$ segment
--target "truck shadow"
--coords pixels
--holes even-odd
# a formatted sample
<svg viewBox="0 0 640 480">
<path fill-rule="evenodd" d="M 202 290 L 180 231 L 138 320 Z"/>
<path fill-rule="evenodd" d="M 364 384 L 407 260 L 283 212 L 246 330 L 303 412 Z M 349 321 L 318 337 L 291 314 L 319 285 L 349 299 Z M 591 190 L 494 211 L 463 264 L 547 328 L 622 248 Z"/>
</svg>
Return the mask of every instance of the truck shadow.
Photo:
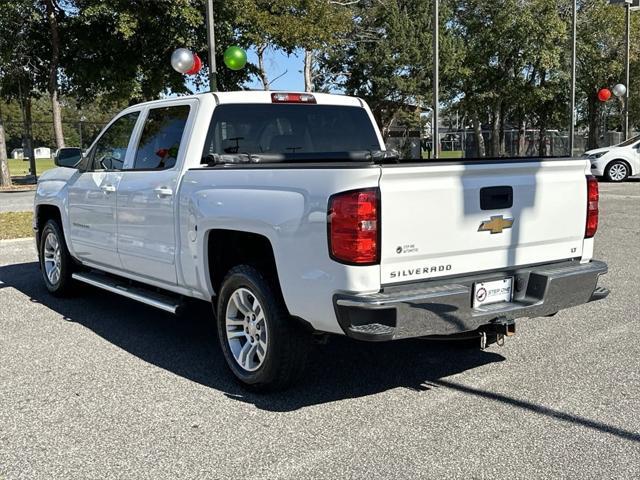
<svg viewBox="0 0 640 480">
<path fill-rule="evenodd" d="M 492 352 L 466 348 L 455 344 L 414 340 L 375 344 L 354 341 L 335 336 L 325 345 L 315 345 L 310 356 L 309 367 L 303 381 L 294 388 L 285 392 L 262 395 L 248 392 L 237 384 L 228 370 L 219 348 L 213 316 L 207 303 L 190 305 L 188 314 L 177 317 L 101 290 L 80 285 L 81 295 L 61 299 L 51 296 L 42 284 L 37 262 L 0 266 L 0 288 L 13 288 L 23 293 L 33 302 L 39 303 L 61 315 L 65 321 L 80 324 L 111 343 L 143 360 L 187 379 L 223 392 L 230 398 L 253 404 L 260 409 L 279 412 L 292 411 L 309 406 L 351 398 L 367 396 L 400 387 L 416 390 L 428 390 L 442 378 L 487 364 L 506 360 L 500 355 Z"/>
</svg>

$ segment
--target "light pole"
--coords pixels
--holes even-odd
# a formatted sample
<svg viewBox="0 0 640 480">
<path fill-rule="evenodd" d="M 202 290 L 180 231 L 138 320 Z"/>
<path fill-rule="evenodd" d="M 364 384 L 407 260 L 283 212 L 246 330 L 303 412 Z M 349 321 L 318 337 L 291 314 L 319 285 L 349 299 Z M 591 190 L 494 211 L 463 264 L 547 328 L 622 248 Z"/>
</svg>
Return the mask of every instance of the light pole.
<svg viewBox="0 0 640 480">
<path fill-rule="evenodd" d="M 433 139 L 432 143 L 433 147 L 433 158 L 438 160 L 439 156 L 439 99 L 439 0 L 434 0 L 433 5 L 433 89 L 433 135 L 432 133 Z"/>
<path fill-rule="evenodd" d="M 215 36 L 214 19 L 213 0 L 206 0 L 206 17 L 207 37 L 209 64 L 209 78 L 210 90 L 213 92 L 217 91 L 217 69 L 215 55 Z"/>
<path fill-rule="evenodd" d="M 574 141 L 576 117 L 575 113 L 576 91 L 576 56 L 577 34 L 577 0 L 573 0 L 572 13 L 572 50 L 571 73 L 571 111 L 570 118 L 569 141 L 569 157 L 572 157 L 574 152 Z"/>
<path fill-rule="evenodd" d="M 625 35 L 625 82 L 626 90 L 624 95 L 623 126 L 623 136 L 625 142 L 629 137 L 629 112 L 630 68 L 630 17 L 631 5 L 629 1 L 625 5 L 625 20 L 626 24 Z"/>
<path fill-rule="evenodd" d="M 640 6 L 640 0 L 609 0 L 610 5 L 623 5 L 625 9 L 625 81 L 626 91 L 623 97 L 623 107 L 622 124 L 624 141 L 629 138 L 629 107 L 630 77 L 630 14 L 632 9 L 637 10 Z"/>
</svg>

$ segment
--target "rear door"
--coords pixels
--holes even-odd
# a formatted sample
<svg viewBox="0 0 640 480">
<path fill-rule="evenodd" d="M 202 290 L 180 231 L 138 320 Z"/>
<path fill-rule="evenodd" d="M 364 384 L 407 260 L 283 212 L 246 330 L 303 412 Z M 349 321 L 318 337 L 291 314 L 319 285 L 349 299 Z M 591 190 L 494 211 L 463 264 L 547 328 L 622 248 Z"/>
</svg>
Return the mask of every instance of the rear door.
<svg viewBox="0 0 640 480">
<path fill-rule="evenodd" d="M 87 171 L 78 176 L 68 187 L 68 212 L 70 227 L 70 240 L 76 255 L 80 260 L 117 268 L 121 267 L 116 248 L 116 192 L 120 182 L 122 169 L 128 153 L 131 152 L 130 143 L 139 112 L 130 112 L 119 117 L 107 128 L 94 145 L 89 153 Z"/>
<path fill-rule="evenodd" d="M 445 163 L 419 166 L 400 165 L 382 167 L 381 184 L 381 283 L 390 284 L 562 260 L 581 256 L 586 221 L 586 184 L 584 160 L 550 160 L 542 161 Z"/>
<path fill-rule="evenodd" d="M 185 146 L 188 141 L 184 138 L 188 120 L 196 100 L 147 109 L 135 153 L 123 171 L 118 191 L 117 212 L 118 234 L 117 241 L 119 257 L 125 270 L 162 282 L 173 284 L 177 282 L 176 267 L 175 201 Z"/>
</svg>

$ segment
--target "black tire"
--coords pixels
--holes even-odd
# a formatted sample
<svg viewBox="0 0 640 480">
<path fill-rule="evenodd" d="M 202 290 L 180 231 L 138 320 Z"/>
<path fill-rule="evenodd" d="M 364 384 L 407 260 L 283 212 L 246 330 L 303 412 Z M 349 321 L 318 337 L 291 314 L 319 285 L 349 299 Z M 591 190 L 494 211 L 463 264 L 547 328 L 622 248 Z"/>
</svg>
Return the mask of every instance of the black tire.
<svg viewBox="0 0 640 480">
<path fill-rule="evenodd" d="M 46 223 L 40 235 L 39 250 L 39 255 L 40 267 L 45 285 L 49 292 L 56 296 L 63 296 L 71 293 L 72 280 L 71 276 L 73 272 L 74 262 L 67 248 L 61 226 L 54 220 L 50 219 Z M 57 242 L 59 247 L 59 255 L 55 255 L 51 258 L 51 243 L 48 243 L 48 236 L 53 236 Z M 48 273 L 52 263 L 59 268 L 59 275 L 51 277 Z"/>
<path fill-rule="evenodd" d="M 300 379 L 304 372 L 311 342 L 311 335 L 289 316 L 279 293 L 266 276 L 252 266 L 240 265 L 231 269 L 223 280 L 217 304 L 217 323 L 219 340 L 227 364 L 237 379 L 245 386 L 253 390 L 266 391 L 280 390 L 288 387 Z M 237 308 L 235 303 L 229 306 L 232 301 L 232 295 L 240 291 L 258 303 L 259 310 L 263 315 L 262 328 L 267 330 L 265 341 L 266 351 L 262 350 L 263 360 L 258 359 L 257 353 L 262 348 L 256 345 L 256 350 L 252 358 L 259 364 L 254 371 L 246 370 L 235 357 L 230 344 L 233 341 L 236 349 L 247 344 L 251 335 L 245 333 L 250 326 L 244 325 L 227 327 L 227 308 L 236 313 L 240 322 L 247 322 L 247 316 Z M 227 333 L 228 328 L 233 329 L 239 338 L 230 340 Z M 253 334 L 264 331 L 254 328 Z M 258 333 L 252 343 L 258 342 Z"/>
<path fill-rule="evenodd" d="M 619 160 L 614 160 L 608 164 L 605 170 L 605 178 L 610 182 L 616 182 L 616 183 L 625 181 L 629 177 L 630 173 L 628 164 L 626 162 Z"/>
</svg>

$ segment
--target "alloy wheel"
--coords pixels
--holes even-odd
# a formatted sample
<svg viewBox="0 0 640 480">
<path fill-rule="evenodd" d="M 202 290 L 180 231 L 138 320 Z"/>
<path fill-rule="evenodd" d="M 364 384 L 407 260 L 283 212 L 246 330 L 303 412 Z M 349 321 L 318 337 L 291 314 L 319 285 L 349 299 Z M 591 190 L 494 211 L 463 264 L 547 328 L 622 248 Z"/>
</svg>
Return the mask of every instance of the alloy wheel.
<svg viewBox="0 0 640 480">
<path fill-rule="evenodd" d="M 263 307 L 257 297 L 248 288 L 238 288 L 231 295 L 227 304 L 225 319 L 225 329 L 228 345 L 237 364 L 246 371 L 252 372 L 258 370 L 263 364 L 266 357 L 268 346 L 268 331 Z"/>
<path fill-rule="evenodd" d="M 61 252 L 60 243 L 55 233 L 49 232 L 45 238 L 44 249 L 44 263 L 45 273 L 49 282 L 53 285 L 57 285 L 60 280 L 61 270 Z"/>
<path fill-rule="evenodd" d="M 621 163 L 616 163 L 610 167 L 609 174 L 612 180 L 617 181 L 621 181 L 626 177 L 627 173 L 627 169 L 625 165 Z"/>
</svg>

